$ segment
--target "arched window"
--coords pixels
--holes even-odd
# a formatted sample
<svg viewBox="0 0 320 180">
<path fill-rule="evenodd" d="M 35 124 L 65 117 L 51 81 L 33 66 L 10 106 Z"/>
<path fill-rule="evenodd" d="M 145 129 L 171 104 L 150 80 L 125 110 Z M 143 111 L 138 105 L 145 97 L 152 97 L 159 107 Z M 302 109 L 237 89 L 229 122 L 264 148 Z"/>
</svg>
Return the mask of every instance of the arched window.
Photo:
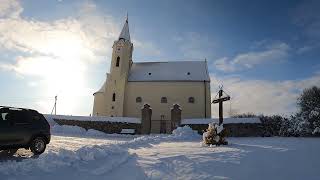
<svg viewBox="0 0 320 180">
<path fill-rule="evenodd" d="M 120 63 L 120 57 L 118 55 L 116 62 L 116 67 L 119 67 Z"/>
<path fill-rule="evenodd" d="M 166 97 L 162 97 L 161 99 L 161 103 L 167 103 L 167 98 Z"/>
<path fill-rule="evenodd" d="M 136 103 L 141 103 L 142 102 L 142 98 L 141 97 L 137 97 L 136 99 Z"/>
<path fill-rule="evenodd" d="M 112 101 L 115 101 L 116 97 L 116 94 L 114 93 L 113 92 Z"/>
<path fill-rule="evenodd" d="M 195 101 L 194 97 L 189 97 L 188 102 L 190 103 L 194 103 Z"/>
</svg>

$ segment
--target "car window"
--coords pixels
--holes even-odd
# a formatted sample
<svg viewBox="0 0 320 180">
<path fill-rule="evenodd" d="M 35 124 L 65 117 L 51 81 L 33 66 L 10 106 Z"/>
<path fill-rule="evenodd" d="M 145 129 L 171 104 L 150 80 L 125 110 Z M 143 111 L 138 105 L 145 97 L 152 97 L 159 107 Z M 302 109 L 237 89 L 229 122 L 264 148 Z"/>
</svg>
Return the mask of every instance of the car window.
<svg viewBox="0 0 320 180">
<path fill-rule="evenodd" d="M 6 112 L 2 112 L 0 118 L 1 121 L 7 121 L 7 117 L 8 113 Z"/>
<path fill-rule="evenodd" d="M 9 115 L 10 115 L 9 118 L 9 120 L 11 120 L 16 123 L 29 123 L 29 117 L 27 112 L 21 111 L 11 111 Z"/>
<path fill-rule="evenodd" d="M 8 123 L 9 125 L 9 116 L 10 116 L 8 112 L 2 110 L 0 113 L 0 126 L 3 127 L 3 126 L 7 126 Z"/>
</svg>

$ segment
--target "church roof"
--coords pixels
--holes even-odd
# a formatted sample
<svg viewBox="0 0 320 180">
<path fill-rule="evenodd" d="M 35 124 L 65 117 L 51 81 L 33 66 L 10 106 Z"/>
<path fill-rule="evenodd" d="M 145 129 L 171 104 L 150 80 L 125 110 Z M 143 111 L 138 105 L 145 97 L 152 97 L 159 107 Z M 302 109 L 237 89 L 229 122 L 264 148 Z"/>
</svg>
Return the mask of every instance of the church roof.
<svg viewBox="0 0 320 180">
<path fill-rule="evenodd" d="M 103 84 L 99 90 L 92 95 L 95 95 L 97 93 L 104 93 L 107 85 L 107 81 L 109 74 L 110 73 L 105 74 L 107 75 L 107 77 Z"/>
<path fill-rule="evenodd" d="M 211 81 L 208 73 L 206 61 L 175 61 L 173 62 L 147 62 L 133 63 L 129 73 L 128 81 Z"/>
<path fill-rule="evenodd" d="M 119 37 L 119 40 L 122 39 L 130 41 L 129 24 L 128 26 L 128 15 L 127 18 L 122 30 Z"/>
</svg>

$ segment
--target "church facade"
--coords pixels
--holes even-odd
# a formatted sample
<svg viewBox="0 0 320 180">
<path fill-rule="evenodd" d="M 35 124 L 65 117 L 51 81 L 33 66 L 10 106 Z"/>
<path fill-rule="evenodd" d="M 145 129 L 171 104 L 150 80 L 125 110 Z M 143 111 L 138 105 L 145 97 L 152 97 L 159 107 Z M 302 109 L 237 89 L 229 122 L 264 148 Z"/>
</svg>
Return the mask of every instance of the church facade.
<svg viewBox="0 0 320 180">
<path fill-rule="evenodd" d="M 100 90 L 94 93 L 94 97 L 93 116 L 130 117 L 146 118 L 143 113 L 144 108 L 148 108 L 151 113 L 148 114 L 151 121 L 149 127 L 151 133 L 166 133 L 171 131 L 177 125 L 173 122 L 177 117 L 182 119 L 189 118 L 211 118 L 211 105 L 210 78 L 206 61 L 147 62 L 132 62 L 133 45 L 130 38 L 128 19 L 127 19 L 118 39 L 114 42 L 110 70 L 106 77 L 105 81 Z M 172 114 L 177 110 L 179 114 Z"/>
</svg>

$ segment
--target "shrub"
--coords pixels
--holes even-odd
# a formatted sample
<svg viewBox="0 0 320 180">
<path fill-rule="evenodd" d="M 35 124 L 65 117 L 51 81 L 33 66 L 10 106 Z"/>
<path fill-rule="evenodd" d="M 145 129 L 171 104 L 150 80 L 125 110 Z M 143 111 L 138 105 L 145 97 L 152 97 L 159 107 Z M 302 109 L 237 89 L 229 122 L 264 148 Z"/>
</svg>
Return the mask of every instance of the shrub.
<svg viewBox="0 0 320 180">
<path fill-rule="evenodd" d="M 282 125 L 285 120 L 285 118 L 279 115 L 267 116 L 265 116 L 261 115 L 260 118 L 262 124 L 264 128 L 265 133 L 264 131 L 265 136 L 279 136 L 281 135 L 280 131 L 282 127 Z"/>
<path fill-rule="evenodd" d="M 302 134 L 307 135 L 305 134 L 310 134 L 319 135 L 320 131 L 320 88 L 313 86 L 313 87 L 305 89 L 302 93 L 298 99 L 298 103 L 299 111 L 296 116 L 294 120 L 297 121 L 298 125 L 297 130 L 301 131 Z"/>
</svg>

